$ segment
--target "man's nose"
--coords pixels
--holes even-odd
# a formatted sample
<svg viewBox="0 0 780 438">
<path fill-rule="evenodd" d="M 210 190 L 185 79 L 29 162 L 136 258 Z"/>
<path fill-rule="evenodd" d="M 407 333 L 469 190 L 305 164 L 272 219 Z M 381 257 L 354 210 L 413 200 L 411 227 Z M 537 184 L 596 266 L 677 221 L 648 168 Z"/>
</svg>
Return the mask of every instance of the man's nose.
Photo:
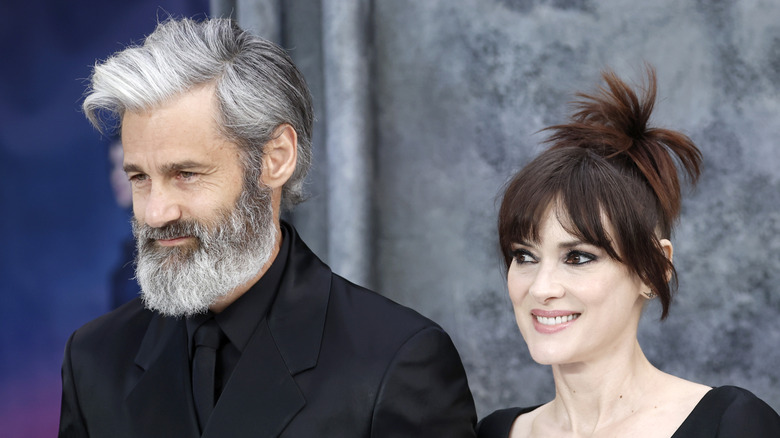
<svg viewBox="0 0 780 438">
<path fill-rule="evenodd" d="M 153 185 L 146 200 L 144 215 L 144 222 L 151 227 L 158 228 L 181 219 L 181 207 L 179 197 L 168 188 L 161 185 Z"/>
<path fill-rule="evenodd" d="M 558 267 L 552 264 L 542 264 L 537 271 L 529 289 L 529 293 L 540 303 L 545 303 L 552 299 L 563 297 L 565 293 L 565 288 L 560 279 L 560 272 L 558 272 Z"/>
</svg>

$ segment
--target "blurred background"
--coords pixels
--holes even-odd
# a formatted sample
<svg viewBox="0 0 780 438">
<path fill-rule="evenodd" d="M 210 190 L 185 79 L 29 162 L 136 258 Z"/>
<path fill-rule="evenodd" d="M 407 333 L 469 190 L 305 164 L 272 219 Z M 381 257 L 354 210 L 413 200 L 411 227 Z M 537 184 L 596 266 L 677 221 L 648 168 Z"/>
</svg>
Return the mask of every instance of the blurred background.
<svg viewBox="0 0 780 438">
<path fill-rule="evenodd" d="M 4 2 L 0 7 L 0 172 L 6 178 L 0 186 L 0 421 L 4 437 L 46 437 L 56 435 L 60 398 L 60 367 L 65 341 L 73 330 L 138 293 L 132 275 L 128 198 L 114 166 L 122 160 L 115 138 L 96 133 L 79 110 L 91 64 L 151 33 L 158 19 L 174 16 L 235 16 L 241 25 L 284 46 L 307 78 L 315 100 L 315 163 L 308 183 L 309 200 L 287 215 L 314 251 L 340 273 L 436 320 L 451 334 L 465 364 L 480 417 L 499 407 L 539 404 L 553 397 L 550 369 L 533 363 L 517 330 L 505 286 L 495 232 L 495 217 L 501 188 L 508 178 L 541 150 L 541 127 L 563 121 L 574 92 L 594 90 L 605 67 L 632 81 L 640 81 L 644 61 L 658 69 L 659 95 L 653 123 L 688 133 L 704 152 L 705 164 L 699 188 L 687 194 L 674 242 L 680 289 L 668 320 L 659 323 L 660 308 L 649 306 L 640 326 L 640 342 L 651 361 L 668 372 L 712 386 L 735 384 L 749 389 L 780 411 L 780 256 L 780 148 L 780 6 L 773 0 L 712 1 L 550 0 L 140 0 L 129 2 L 33 0 Z"/>
</svg>

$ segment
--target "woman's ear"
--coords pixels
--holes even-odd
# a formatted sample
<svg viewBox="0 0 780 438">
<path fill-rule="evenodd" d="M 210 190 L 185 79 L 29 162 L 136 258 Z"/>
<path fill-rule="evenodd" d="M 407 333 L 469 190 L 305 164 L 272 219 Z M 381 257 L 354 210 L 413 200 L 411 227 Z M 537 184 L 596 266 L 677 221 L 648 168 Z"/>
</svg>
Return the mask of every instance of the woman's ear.
<svg viewBox="0 0 780 438">
<path fill-rule="evenodd" d="M 660 243 L 661 247 L 664 252 L 666 257 L 671 264 L 673 261 L 673 246 L 669 239 L 660 239 L 659 243 Z M 671 280 L 672 273 L 670 270 L 667 274 L 667 281 Z"/>
<path fill-rule="evenodd" d="M 263 160 L 263 164 L 261 176 L 262 183 L 266 186 L 272 189 L 281 188 L 292 175 L 295 169 L 297 161 L 297 133 L 291 125 L 287 124 L 282 124 L 274 131 L 272 139 L 268 141 L 264 147 Z"/>
</svg>

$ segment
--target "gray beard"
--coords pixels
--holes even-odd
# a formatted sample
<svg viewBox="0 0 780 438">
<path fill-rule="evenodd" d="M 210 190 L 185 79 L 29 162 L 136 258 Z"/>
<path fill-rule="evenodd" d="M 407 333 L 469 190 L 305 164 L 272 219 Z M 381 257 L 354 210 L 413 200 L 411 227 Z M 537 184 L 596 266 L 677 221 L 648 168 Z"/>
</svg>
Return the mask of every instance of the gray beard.
<svg viewBox="0 0 780 438">
<path fill-rule="evenodd" d="M 178 317 L 204 313 L 221 298 L 253 279 L 271 257 L 277 235 L 273 220 L 273 212 L 270 189 L 255 187 L 247 189 L 246 185 L 232 211 L 221 210 L 211 225 L 193 220 L 182 220 L 156 229 L 132 219 L 132 226 L 137 248 L 136 265 L 136 278 L 142 288 L 141 297 L 146 307 L 167 316 Z M 195 236 L 195 243 L 171 247 L 163 247 L 156 243 L 156 239 L 170 239 L 181 236 Z"/>
</svg>

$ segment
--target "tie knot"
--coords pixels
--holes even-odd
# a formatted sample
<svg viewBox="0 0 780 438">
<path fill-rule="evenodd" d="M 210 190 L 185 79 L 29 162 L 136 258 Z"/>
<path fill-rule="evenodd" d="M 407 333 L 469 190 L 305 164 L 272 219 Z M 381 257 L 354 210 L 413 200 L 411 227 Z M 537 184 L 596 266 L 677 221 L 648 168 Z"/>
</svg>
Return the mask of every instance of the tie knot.
<svg viewBox="0 0 780 438">
<path fill-rule="evenodd" d="M 218 325 L 215 319 L 211 318 L 197 328 L 193 336 L 195 347 L 205 346 L 206 347 L 216 349 L 220 346 L 222 339 L 224 335 Z"/>
</svg>

